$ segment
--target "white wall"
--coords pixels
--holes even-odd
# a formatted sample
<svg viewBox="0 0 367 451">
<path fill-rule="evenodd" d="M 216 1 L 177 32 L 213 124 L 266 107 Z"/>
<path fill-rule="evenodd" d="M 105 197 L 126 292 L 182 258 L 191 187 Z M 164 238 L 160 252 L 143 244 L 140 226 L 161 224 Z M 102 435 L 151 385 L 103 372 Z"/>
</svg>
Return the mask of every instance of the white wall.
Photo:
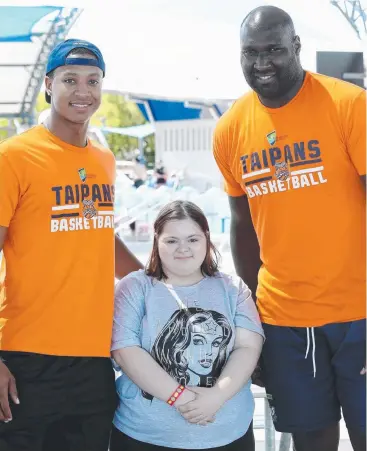
<svg viewBox="0 0 367 451">
<path fill-rule="evenodd" d="M 213 184 L 219 186 L 221 182 L 221 177 L 213 156 L 212 149 L 212 137 L 216 122 L 214 119 L 199 119 L 195 120 L 155 122 L 156 132 L 156 161 L 162 160 L 169 171 L 176 170 L 185 170 L 185 173 L 192 177 L 198 176 L 202 176 L 212 180 Z"/>
</svg>

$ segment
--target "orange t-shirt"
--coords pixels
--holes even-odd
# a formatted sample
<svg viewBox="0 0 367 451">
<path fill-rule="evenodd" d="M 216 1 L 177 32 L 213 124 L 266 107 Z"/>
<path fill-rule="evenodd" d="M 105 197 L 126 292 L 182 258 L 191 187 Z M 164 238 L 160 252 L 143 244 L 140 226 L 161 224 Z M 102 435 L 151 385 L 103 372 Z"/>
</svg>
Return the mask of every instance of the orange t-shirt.
<svg viewBox="0 0 367 451">
<path fill-rule="evenodd" d="M 0 349 L 64 356 L 109 356 L 112 330 L 114 286 L 114 195 L 115 161 L 113 154 L 108 150 L 89 143 L 85 148 L 75 147 L 62 141 L 41 126 L 37 126 L 0 144 L 0 225 L 8 228 L 0 277 Z"/>
<path fill-rule="evenodd" d="M 252 218 L 259 242 L 262 265 L 259 274 L 257 294 L 259 311 L 263 322 L 280 326 L 309 327 L 336 322 L 345 322 L 365 318 L 366 312 L 366 198 L 360 175 L 366 174 L 366 93 L 360 87 L 332 78 L 308 72 L 302 88 L 293 100 L 281 108 L 270 109 L 263 106 L 253 91 L 239 99 L 219 121 L 214 138 L 214 155 L 225 180 L 225 190 L 232 197 L 247 195 Z"/>
</svg>

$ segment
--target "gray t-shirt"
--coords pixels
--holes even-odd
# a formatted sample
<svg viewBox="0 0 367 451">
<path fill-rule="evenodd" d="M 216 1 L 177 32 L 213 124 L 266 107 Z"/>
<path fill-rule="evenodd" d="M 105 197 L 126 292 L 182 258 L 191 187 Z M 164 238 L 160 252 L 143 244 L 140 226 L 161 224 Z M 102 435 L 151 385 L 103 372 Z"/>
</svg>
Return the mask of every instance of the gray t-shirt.
<svg viewBox="0 0 367 451">
<path fill-rule="evenodd" d="M 188 287 L 171 287 L 146 275 L 142 269 L 132 273 L 120 281 L 116 288 L 112 350 L 135 346 L 139 346 L 148 351 L 157 362 L 180 384 L 209 387 L 214 385 L 233 348 L 236 327 L 244 328 L 263 335 L 260 320 L 249 289 L 240 278 L 219 273 L 213 277 L 206 277 L 196 284 Z M 122 374 L 117 380 L 117 389 L 120 401 L 114 419 L 114 425 L 128 436 L 143 442 L 166 447 L 200 449 L 223 446 L 234 441 L 245 434 L 253 418 L 254 402 L 250 387 L 250 381 L 217 412 L 215 422 L 204 427 L 188 423 L 176 409 L 144 392 L 129 379 L 126 375 Z"/>
</svg>

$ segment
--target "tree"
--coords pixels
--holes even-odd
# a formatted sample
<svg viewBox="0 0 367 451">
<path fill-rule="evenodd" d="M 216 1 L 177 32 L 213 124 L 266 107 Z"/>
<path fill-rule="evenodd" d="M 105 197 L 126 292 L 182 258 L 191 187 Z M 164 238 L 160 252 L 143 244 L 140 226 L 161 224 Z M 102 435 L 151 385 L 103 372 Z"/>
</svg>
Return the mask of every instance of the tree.
<svg viewBox="0 0 367 451">
<path fill-rule="evenodd" d="M 120 95 L 110 94 L 104 94 L 103 97 L 101 106 L 96 114 L 92 119 L 91 124 L 97 126 L 122 127 L 126 127 L 143 124 L 146 121 L 135 103 L 126 101 L 124 97 Z M 116 155 L 123 157 L 125 153 L 138 147 L 138 143 L 136 139 L 112 133 L 108 133 L 106 137 L 110 147 Z"/>
<path fill-rule="evenodd" d="M 91 120 L 91 125 L 98 127 L 106 126 L 111 127 L 126 127 L 140 125 L 146 122 L 143 115 L 135 103 L 127 101 L 122 95 L 105 93 L 102 97 L 102 102 L 100 108 Z M 114 152 L 116 156 L 124 158 L 126 153 L 135 149 L 139 146 L 136 138 L 132 138 L 112 133 L 108 133 L 106 136 L 110 149 Z M 42 92 L 38 98 L 36 109 L 38 113 L 50 107 L 50 105 L 46 103 L 45 98 Z M 154 161 L 154 139 L 148 137 L 147 142 L 147 146 L 150 150 L 146 156 L 148 160 Z"/>
<path fill-rule="evenodd" d="M 0 142 L 5 139 L 8 138 L 9 134 L 7 128 L 9 126 L 9 122 L 8 119 L 2 118 L 0 118 Z"/>
</svg>

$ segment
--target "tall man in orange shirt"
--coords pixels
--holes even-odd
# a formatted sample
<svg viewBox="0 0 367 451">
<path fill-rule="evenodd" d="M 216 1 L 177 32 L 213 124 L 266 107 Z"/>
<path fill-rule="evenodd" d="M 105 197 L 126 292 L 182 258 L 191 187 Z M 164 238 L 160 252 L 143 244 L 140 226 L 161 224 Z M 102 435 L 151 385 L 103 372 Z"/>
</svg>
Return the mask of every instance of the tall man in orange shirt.
<svg viewBox="0 0 367 451">
<path fill-rule="evenodd" d="M 237 272 L 257 294 L 257 303 L 266 336 L 262 359 L 264 380 L 276 430 L 292 433 L 296 451 L 337 451 L 339 441 L 339 424 L 342 409 L 354 451 L 366 450 L 365 417 L 366 383 L 364 370 L 366 351 L 366 207 L 366 95 L 364 90 L 351 84 L 303 70 L 300 61 L 301 44 L 289 15 L 278 8 L 267 6 L 255 9 L 245 19 L 241 27 L 241 64 L 246 80 L 253 90 L 239 99 L 217 124 L 214 141 L 214 155 L 224 177 L 231 208 L 231 246 Z"/>
<path fill-rule="evenodd" d="M 112 331 L 114 276 L 121 277 L 141 266 L 121 241 L 114 237 L 114 196 L 115 162 L 112 152 L 97 146 L 87 139 L 87 130 L 90 118 L 100 106 L 105 64 L 101 53 L 95 45 L 85 41 L 68 40 L 58 45 L 51 53 L 47 64 L 46 99 L 51 105 L 51 114 L 48 121 L 0 144 L 0 249 L 4 250 L 0 282 L 0 445 L 1 451 L 70 451 L 106 451 L 116 403 L 114 375 L 109 357 Z"/>
</svg>

